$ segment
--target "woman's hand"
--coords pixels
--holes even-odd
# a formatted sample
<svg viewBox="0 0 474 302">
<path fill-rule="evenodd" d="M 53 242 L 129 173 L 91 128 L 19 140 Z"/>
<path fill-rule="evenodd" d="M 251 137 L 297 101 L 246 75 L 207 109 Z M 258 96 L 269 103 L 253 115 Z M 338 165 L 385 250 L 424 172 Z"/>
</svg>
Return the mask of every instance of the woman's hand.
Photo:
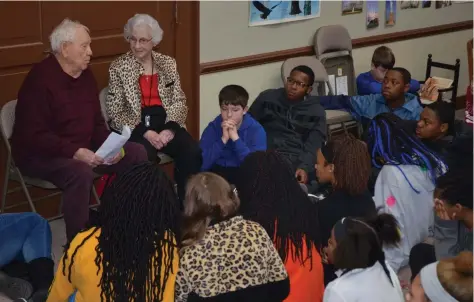
<svg viewBox="0 0 474 302">
<path fill-rule="evenodd" d="M 162 144 L 163 142 L 163 147 L 167 145 L 174 137 L 174 132 L 170 130 L 167 129 L 160 132 L 159 134 L 161 138 Z"/>
<path fill-rule="evenodd" d="M 164 147 L 161 136 L 156 132 L 152 130 L 145 131 L 144 138 L 148 140 L 153 147 L 155 147 L 155 149 L 159 150 Z"/>
</svg>

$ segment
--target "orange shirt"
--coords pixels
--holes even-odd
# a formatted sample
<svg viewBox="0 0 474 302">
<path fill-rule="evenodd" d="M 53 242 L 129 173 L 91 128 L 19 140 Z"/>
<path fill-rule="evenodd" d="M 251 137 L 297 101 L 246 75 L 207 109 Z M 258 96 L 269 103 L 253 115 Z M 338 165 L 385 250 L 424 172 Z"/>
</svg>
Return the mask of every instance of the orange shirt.
<svg viewBox="0 0 474 302">
<path fill-rule="evenodd" d="M 320 255 L 314 246 L 312 250 L 312 268 L 308 258 L 304 264 L 304 266 L 300 264 L 300 259 L 293 259 L 292 255 L 294 251 L 294 245 L 291 244 L 285 265 L 290 281 L 290 295 L 283 301 L 288 302 L 319 302 L 323 301 L 324 287 L 324 275 L 322 261 Z M 305 244 L 303 244 L 303 259 L 306 259 L 308 252 Z"/>
<path fill-rule="evenodd" d="M 163 106 L 159 95 L 158 86 L 158 74 L 154 74 L 152 75 L 144 75 L 140 76 L 139 81 L 142 97 L 141 103 L 142 107 L 159 106 Z"/>
</svg>

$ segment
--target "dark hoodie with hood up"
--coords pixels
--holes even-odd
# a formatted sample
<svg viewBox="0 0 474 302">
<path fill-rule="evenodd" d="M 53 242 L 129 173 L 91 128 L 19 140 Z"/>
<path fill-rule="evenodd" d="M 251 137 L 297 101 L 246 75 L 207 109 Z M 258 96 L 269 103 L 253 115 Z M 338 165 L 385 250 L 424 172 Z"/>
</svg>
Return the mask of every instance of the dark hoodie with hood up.
<svg viewBox="0 0 474 302">
<path fill-rule="evenodd" d="M 324 109 L 319 102 L 319 97 L 313 96 L 305 96 L 305 98 L 299 101 L 293 101 L 288 99 L 286 92 L 284 88 L 264 90 L 257 98 L 251 106 L 249 110 L 250 114 L 263 126 L 267 135 L 267 148 L 275 150 L 285 155 L 291 162 L 295 169 L 304 169 L 307 173 L 313 171 L 316 159 L 316 152 L 322 145 L 326 139 L 326 114 Z"/>
</svg>

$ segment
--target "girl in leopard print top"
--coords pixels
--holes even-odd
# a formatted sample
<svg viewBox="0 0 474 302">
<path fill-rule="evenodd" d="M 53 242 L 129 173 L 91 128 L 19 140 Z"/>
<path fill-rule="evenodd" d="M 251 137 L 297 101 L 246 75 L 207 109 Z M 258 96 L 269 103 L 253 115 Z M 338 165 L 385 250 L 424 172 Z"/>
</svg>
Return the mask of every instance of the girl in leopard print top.
<svg viewBox="0 0 474 302">
<path fill-rule="evenodd" d="M 284 265 L 265 230 L 259 224 L 244 219 L 240 216 L 235 216 L 240 204 L 236 191 L 221 177 L 215 174 L 206 172 L 196 175 L 189 180 L 186 192 L 182 233 L 182 245 L 180 262 L 175 289 L 175 301 L 283 301 L 289 293 L 289 280 Z"/>
</svg>

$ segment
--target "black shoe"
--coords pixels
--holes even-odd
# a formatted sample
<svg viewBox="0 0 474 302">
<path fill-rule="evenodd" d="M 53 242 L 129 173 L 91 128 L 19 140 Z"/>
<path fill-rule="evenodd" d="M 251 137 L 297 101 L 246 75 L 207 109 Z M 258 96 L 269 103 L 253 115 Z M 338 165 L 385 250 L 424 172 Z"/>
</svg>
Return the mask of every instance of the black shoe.
<svg viewBox="0 0 474 302">
<path fill-rule="evenodd" d="M 8 297 L 13 300 L 18 299 L 30 297 L 33 291 L 33 286 L 28 281 L 18 278 L 11 277 L 4 273 L 0 271 L 0 292 Z"/>
<path fill-rule="evenodd" d="M 49 288 L 51 285 L 54 278 L 54 263 L 52 259 L 42 257 L 44 258 L 39 258 L 35 259 L 28 263 L 29 267 L 29 276 L 35 292 L 35 294 L 44 291 L 48 292 Z"/>
<path fill-rule="evenodd" d="M 29 281 L 28 268 L 28 264 L 22 261 L 19 261 L 15 260 L 11 262 L 2 267 L 1 271 L 2 271 L 11 277 L 20 278 Z"/>
<path fill-rule="evenodd" d="M 43 290 L 39 290 L 34 293 L 33 294 L 29 300 L 28 298 L 28 302 L 44 302 L 47 300 L 49 293 L 50 292 L 46 289 L 41 289 Z"/>
</svg>

